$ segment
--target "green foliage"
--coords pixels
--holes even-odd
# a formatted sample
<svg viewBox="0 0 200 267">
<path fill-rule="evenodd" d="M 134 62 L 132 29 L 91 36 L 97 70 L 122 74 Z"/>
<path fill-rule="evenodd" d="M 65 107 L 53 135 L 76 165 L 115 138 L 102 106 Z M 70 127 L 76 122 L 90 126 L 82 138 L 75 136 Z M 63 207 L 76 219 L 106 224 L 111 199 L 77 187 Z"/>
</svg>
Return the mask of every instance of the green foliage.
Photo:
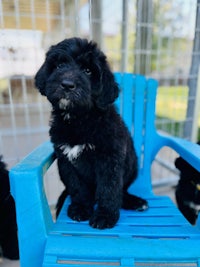
<svg viewBox="0 0 200 267">
<path fill-rule="evenodd" d="M 156 111 L 157 115 L 161 117 L 166 117 L 173 120 L 181 121 L 185 120 L 187 105 L 188 86 L 172 86 L 168 87 L 162 86 L 158 88 Z"/>
<path fill-rule="evenodd" d="M 158 88 L 158 91 L 156 105 L 156 127 L 161 130 L 177 136 L 182 136 L 183 132 L 183 128 L 185 120 L 186 114 L 187 105 L 188 87 L 186 86 L 172 86 L 168 87 L 164 86 L 162 86 Z M 198 123 L 199 128 L 198 133 L 198 140 L 200 140 L 200 117 Z"/>
</svg>

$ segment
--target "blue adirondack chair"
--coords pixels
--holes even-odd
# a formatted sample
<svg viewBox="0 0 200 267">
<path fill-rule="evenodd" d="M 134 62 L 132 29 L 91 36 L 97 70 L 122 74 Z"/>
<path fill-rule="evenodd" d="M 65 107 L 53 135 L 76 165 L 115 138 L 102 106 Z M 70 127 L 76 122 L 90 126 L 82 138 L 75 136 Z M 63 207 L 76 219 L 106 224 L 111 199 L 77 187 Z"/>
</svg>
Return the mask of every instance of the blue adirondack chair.
<svg viewBox="0 0 200 267">
<path fill-rule="evenodd" d="M 75 222 L 66 216 L 66 209 L 70 199 L 67 199 L 57 221 L 53 222 L 43 187 L 43 176 L 54 160 L 53 148 L 51 142 L 46 142 L 37 148 L 10 171 L 11 189 L 16 202 L 21 267 L 96 266 L 200 266 L 200 232 L 197 227 L 191 226 L 181 214 L 169 198 L 164 196 L 155 196 L 152 191 L 151 178 L 151 164 L 160 148 L 164 146 L 169 146 L 175 150 L 194 167 L 200 171 L 200 150 L 198 146 L 182 139 L 158 134 L 154 126 L 155 115 L 155 106 L 157 83 L 153 78 L 148 80 L 138 75 L 116 73 L 115 77 L 121 88 L 121 94 L 116 103 L 120 112 L 133 135 L 140 166 L 138 179 L 129 189 L 135 193 L 149 200 L 149 210 L 142 212 L 121 210 L 120 220 L 113 229 L 100 230 L 91 228 L 87 222 Z"/>
</svg>

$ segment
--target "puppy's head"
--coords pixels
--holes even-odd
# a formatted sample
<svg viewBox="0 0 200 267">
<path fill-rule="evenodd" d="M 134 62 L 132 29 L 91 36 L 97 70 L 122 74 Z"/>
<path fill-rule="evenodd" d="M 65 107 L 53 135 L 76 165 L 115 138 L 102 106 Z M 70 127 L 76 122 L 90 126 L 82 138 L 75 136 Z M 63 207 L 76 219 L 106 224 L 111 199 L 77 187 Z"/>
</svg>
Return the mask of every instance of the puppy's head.
<svg viewBox="0 0 200 267">
<path fill-rule="evenodd" d="M 89 108 L 95 106 L 99 108 L 104 109 L 116 99 L 118 95 L 118 88 L 104 54 L 97 46 L 95 42 L 89 42 L 85 39 L 75 38 L 69 38 L 51 47 L 47 53 L 45 61 L 35 76 L 35 84 L 41 93 L 41 94 L 46 96 L 53 106 L 54 108 L 63 110 L 70 109 L 74 107 L 80 106 Z"/>
</svg>

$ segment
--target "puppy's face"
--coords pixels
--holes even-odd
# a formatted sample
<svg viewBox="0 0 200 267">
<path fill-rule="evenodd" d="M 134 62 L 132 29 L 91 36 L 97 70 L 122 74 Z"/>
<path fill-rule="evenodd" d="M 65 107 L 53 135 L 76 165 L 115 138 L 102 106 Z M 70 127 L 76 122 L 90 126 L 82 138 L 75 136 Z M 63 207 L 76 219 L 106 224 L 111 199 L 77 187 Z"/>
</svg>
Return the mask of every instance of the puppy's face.
<svg viewBox="0 0 200 267">
<path fill-rule="evenodd" d="M 40 92 L 47 97 L 55 109 L 65 110 L 80 107 L 80 106 L 88 108 L 95 106 L 99 108 L 105 109 L 109 104 L 113 103 L 118 94 L 118 87 L 114 81 L 114 77 L 110 70 L 104 54 L 98 49 L 96 44 L 92 42 L 88 42 L 86 39 L 72 38 L 71 39 L 67 39 L 50 48 L 46 55 L 46 60 L 37 73 L 35 77 L 35 83 Z"/>
</svg>

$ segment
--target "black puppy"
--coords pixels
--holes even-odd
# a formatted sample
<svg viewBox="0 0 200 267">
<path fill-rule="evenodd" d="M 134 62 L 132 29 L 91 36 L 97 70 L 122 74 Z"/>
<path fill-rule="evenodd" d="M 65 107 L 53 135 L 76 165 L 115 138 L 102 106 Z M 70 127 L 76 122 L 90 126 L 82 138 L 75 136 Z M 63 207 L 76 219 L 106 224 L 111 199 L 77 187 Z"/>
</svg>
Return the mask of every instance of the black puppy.
<svg viewBox="0 0 200 267">
<path fill-rule="evenodd" d="M 111 72 L 104 53 L 98 49 L 97 45 L 93 42 L 89 42 L 85 39 L 73 38 L 65 40 L 50 48 L 46 55 L 46 59 L 36 75 L 35 79 L 35 83 L 41 94 L 45 95 L 52 105 L 52 112 L 50 134 L 54 146 L 58 161 L 58 166 L 61 179 L 66 187 L 65 191 L 61 196 L 58 202 L 58 213 L 64 200 L 67 195 L 71 195 L 71 203 L 68 209 L 68 216 L 77 221 L 89 220 L 90 226 L 101 229 L 113 227 L 119 219 L 119 208 L 139 210 L 143 210 L 147 209 L 147 202 L 140 198 L 129 194 L 127 190 L 131 183 L 136 179 L 137 173 L 137 160 L 131 137 L 121 118 L 117 113 L 113 103 L 118 96 L 118 87 Z"/>
<path fill-rule="evenodd" d="M 180 171 L 180 179 L 177 186 L 175 194 L 178 207 L 185 217 L 190 223 L 194 225 L 196 222 L 200 209 L 200 172 L 194 169 L 191 165 L 186 162 L 183 158 L 180 157 L 175 160 L 175 165 Z M 200 142 L 197 143 L 200 144 Z"/>
<path fill-rule="evenodd" d="M 0 158 L 0 245 L 2 249 L 3 255 L 3 256 L 8 258 L 11 259 L 19 259 L 18 239 L 17 236 L 17 227 L 16 220 L 15 205 L 14 201 L 10 193 L 10 188 L 8 172 L 4 163 L 1 157 Z"/>
</svg>

